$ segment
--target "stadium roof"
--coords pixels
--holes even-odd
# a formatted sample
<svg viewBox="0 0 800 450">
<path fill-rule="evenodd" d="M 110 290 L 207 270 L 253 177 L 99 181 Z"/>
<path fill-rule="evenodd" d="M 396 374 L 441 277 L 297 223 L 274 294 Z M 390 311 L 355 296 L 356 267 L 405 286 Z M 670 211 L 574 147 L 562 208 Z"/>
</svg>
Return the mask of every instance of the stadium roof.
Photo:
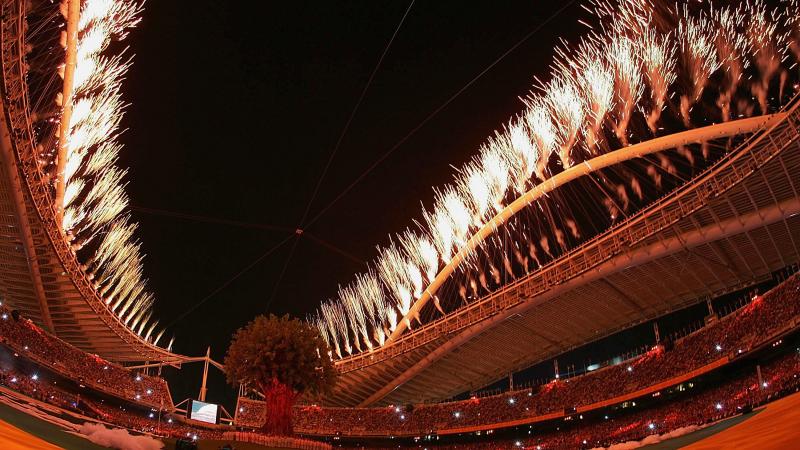
<svg viewBox="0 0 800 450">
<path fill-rule="evenodd" d="M 800 199 L 796 184 L 800 177 L 800 152 L 797 147 L 796 108 L 772 130 L 744 143 L 730 155 L 653 205 L 538 271 L 465 308 L 408 333 L 397 342 L 374 353 L 338 363 L 343 377 L 329 403 L 336 405 L 400 404 L 445 399 L 468 390 L 480 388 L 508 374 L 551 358 L 576 347 L 697 302 L 762 281 L 776 270 L 800 260 Z"/>
</svg>

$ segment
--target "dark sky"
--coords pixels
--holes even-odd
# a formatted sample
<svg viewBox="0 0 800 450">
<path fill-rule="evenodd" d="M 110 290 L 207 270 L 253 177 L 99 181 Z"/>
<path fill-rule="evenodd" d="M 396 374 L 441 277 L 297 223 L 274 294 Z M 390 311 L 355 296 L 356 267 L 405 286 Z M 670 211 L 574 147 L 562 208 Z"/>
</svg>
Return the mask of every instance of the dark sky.
<svg viewBox="0 0 800 450">
<path fill-rule="evenodd" d="M 432 186 L 448 183 L 456 167 L 471 157 L 488 135 L 522 107 L 519 99 L 532 87 L 534 75 L 545 75 L 559 36 L 574 42 L 582 27 L 577 20 L 588 15 L 575 1 L 545 26 L 540 26 L 567 2 L 517 1 L 500 2 L 416 1 L 410 11 L 364 99 L 310 209 L 309 219 L 318 215 L 355 179 L 448 99 L 529 33 L 542 27 L 473 84 L 373 170 L 345 196 L 311 223 L 300 221 L 333 148 L 376 63 L 410 3 L 404 1 L 148 1 L 141 24 L 126 41 L 136 56 L 123 91 L 129 103 L 121 164 L 129 168 L 128 187 L 146 259 L 144 269 L 157 298 L 156 313 L 163 324 L 172 323 L 205 298 L 205 303 L 169 328 L 176 336 L 175 351 L 198 356 L 210 344 L 214 358 L 221 361 L 231 333 L 256 315 L 266 312 L 304 317 L 366 266 L 356 261 L 370 261 L 390 234 L 401 231 L 420 215 L 420 203 L 431 204 Z M 177 402 L 199 389 L 198 367 L 168 373 Z M 208 394 L 211 401 L 231 398 L 217 375 Z M 288 236 L 286 243 L 247 270 L 243 270 Z M 300 226 L 308 232 L 298 238 L 291 232 Z"/>
</svg>

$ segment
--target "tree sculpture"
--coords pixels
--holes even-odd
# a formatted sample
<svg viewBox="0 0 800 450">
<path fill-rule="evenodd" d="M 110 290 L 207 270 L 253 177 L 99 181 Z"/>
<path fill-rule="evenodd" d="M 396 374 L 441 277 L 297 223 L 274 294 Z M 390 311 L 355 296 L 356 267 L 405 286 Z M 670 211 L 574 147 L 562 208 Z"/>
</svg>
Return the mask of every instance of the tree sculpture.
<svg viewBox="0 0 800 450">
<path fill-rule="evenodd" d="M 330 392 L 336 381 L 336 373 L 328 353 L 328 347 L 318 331 L 304 322 L 287 316 L 279 317 L 272 315 L 268 317 L 261 315 L 234 333 L 225 360 L 227 380 L 234 386 L 239 383 L 255 387 L 264 396 L 266 415 L 262 430 L 266 435 L 292 435 L 292 407 L 296 399 L 303 394 L 319 395 Z"/>
</svg>

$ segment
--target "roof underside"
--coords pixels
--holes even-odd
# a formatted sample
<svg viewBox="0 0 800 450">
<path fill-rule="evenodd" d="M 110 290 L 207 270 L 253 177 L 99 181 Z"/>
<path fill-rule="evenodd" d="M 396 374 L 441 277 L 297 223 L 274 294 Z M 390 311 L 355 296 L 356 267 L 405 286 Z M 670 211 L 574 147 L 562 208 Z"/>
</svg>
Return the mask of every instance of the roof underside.
<svg viewBox="0 0 800 450">
<path fill-rule="evenodd" d="M 743 170 L 752 162 L 745 159 L 731 165 L 730 170 L 718 173 L 708 182 L 716 188 L 724 177 L 740 177 L 721 195 L 713 194 L 716 190 L 704 190 L 698 207 L 686 212 L 668 226 L 655 229 L 654 221 L 644 220 L 637 226 L 652 231 L 644 238 L 586 270 L 576 270 L 570 278 L 542 291 L 532 284 L 543 281 L 535 274 L 491 296 L 485 305 L 476 305 L 475 319 L 470 319 L 469 313 L 453 314 L 438 320 L 441 332 L 391 357 L 373 357 L 374 361 L 342 372 L 336 393 L 327 401 L 334 405 L 381 405 L 444 400 L 465 391 L 480 388 L 510 373 L 554 357 L 571 349 L 700 301 L 762 281 L 774 271 L 800 260 L 800 197 L 796 185 L 800 183 L 800 151 L 796 142 L 795 115 L 760 145 L 773 156 L 753 173 Z M 569 253 L 558 263 L 579 268 L 580 254 Z M 426 329 L 422 327 L 407 334 L 406 339 L 412 340 Z M 600 238 L 621 234 L 619 230 L 611 229 Z M 661 213 L 649 211 L 653 218 Z"/>
</svg>

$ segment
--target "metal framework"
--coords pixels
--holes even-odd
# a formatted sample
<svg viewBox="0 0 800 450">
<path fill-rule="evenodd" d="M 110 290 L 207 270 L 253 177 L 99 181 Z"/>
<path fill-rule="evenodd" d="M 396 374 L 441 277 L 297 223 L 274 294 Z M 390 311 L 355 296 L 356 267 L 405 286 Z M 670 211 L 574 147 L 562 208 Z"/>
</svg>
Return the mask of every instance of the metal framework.
<svg viewBox="0 0 800 450">
<path fill-rule="evenodd" d="M 468 306 L 399 336 L 388 346 L 336 362 L 342 376 L 336 393 L 327 400 L 331 405 L 368 405 L 441 400 L 466 390 L 479 388 L 513 371 L 521 369 L 597 339 L 674 310 L 766 279 L 773 271 L 800 260 L 800 199 L 796 186 L 800 176 L 800 152 L 797 147 L 799 107 L 795 101 L 785 112 L 770 116 L 711 126 L 633 146 L 606 156 L 605 166 L 689 143 L 724 136 L 749 135 L 748 139 L 716 164 L 657 202 L 533 273 L 514 282 Z M 503 211 L 501 220 L 489 225 L 489 233 L 551 186 L 534 189 Z M 590 162 L 552 184 L 563 184 L 601 166 Z"/>
<path fill-rule="evenodd" d="M 186 359 L 149 343 L 127 327 L 110 311 L 82 269 L 61 230 L 60 214 L 45 175 L 37 164 L 26 82 L 25 43 L 25 2 L 14 0 L 2 0 L 0 20 L 0 61 L 2 65 L 0 87 L 0 153 L 2 160 L 0 171 L 0 279 L 0 295 L 11 307 L 19 309 L 24 315 L 60 338 L 87 352 L 97 354 L 113 361 L 158 361 L 165 364 L 176 364 Z"/>
</svg>

